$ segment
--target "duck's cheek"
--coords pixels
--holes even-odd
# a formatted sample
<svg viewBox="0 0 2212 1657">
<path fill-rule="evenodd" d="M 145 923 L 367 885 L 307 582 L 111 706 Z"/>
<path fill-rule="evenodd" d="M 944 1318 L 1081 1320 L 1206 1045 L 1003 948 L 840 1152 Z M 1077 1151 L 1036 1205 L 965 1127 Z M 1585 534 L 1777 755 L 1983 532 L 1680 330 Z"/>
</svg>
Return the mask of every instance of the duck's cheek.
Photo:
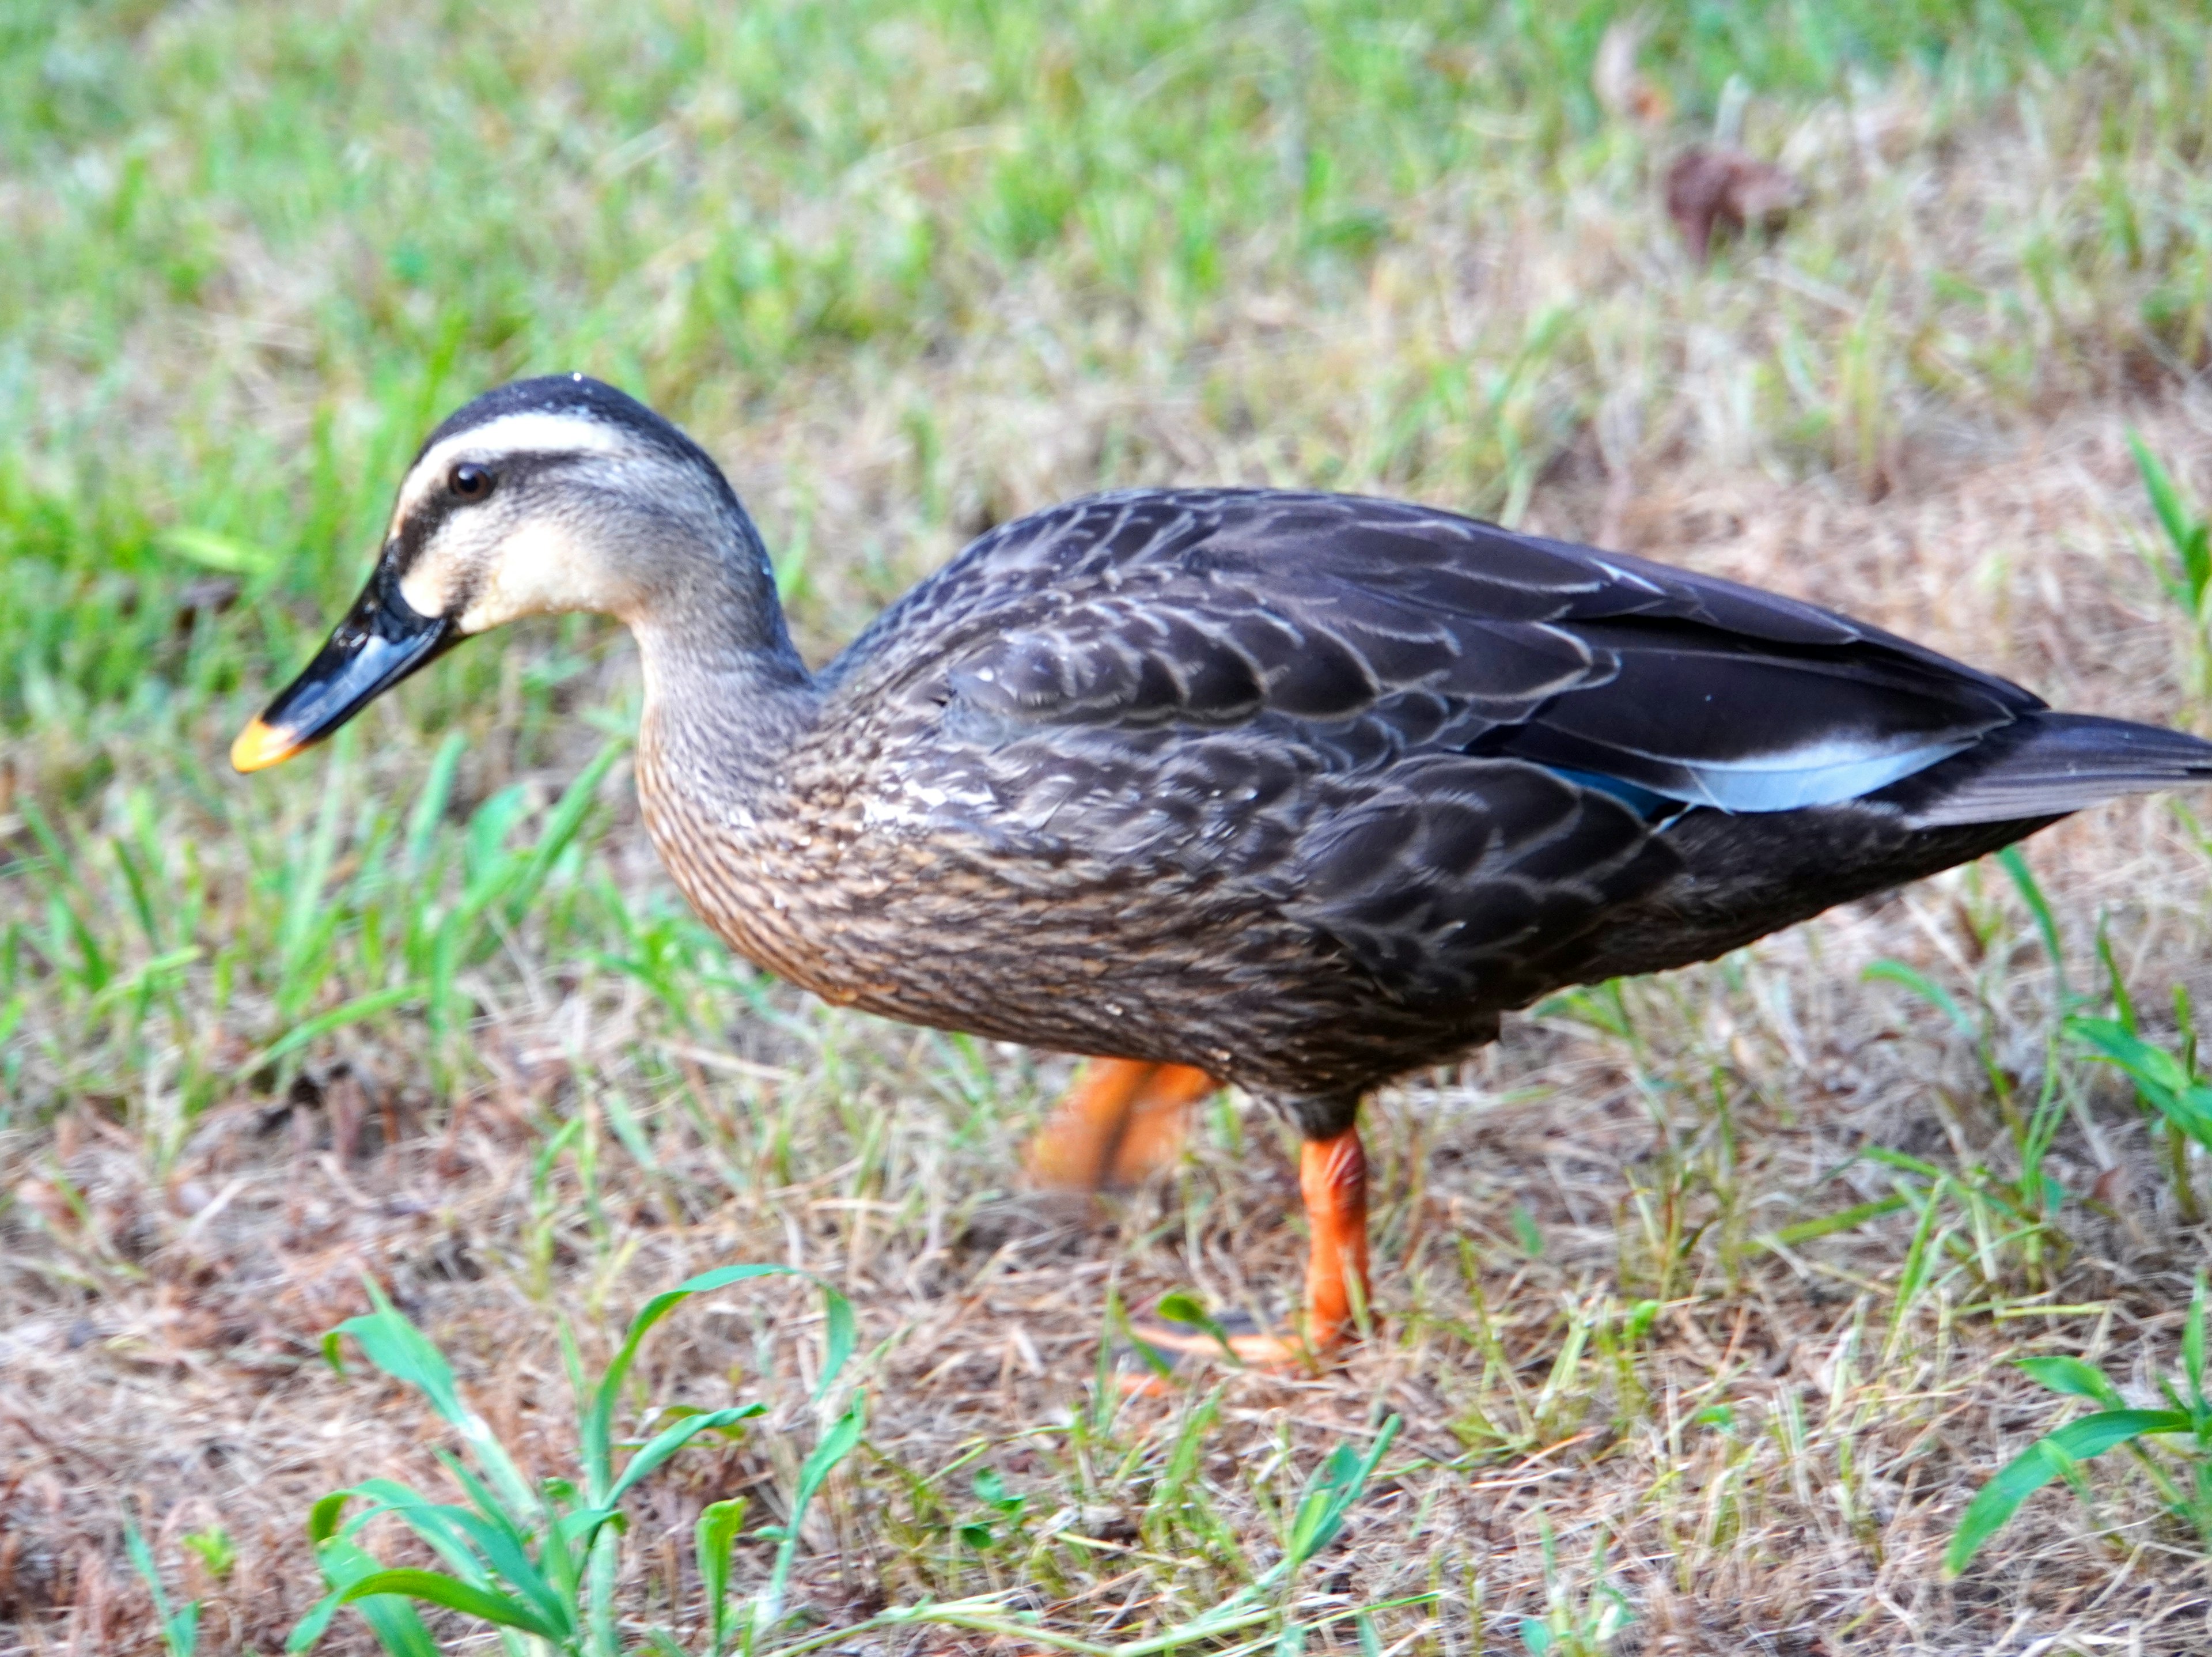
<svg viewBox="0 0 2212 1657">
<path fill-rule="evenodd" d="M 450 566 L 445 560 L 421 559 L 398 582 L 399 594 L 411 610 L 422 616 L 443 616 L 450 613 L 450 604 L 453 595 Z"/>
<path fill-rule="evenodd" d="M 478 574 L 463 592 L 448 589 L 441 594 L 463 632 L 480 633 L 524 616 L 574 612 L 608 612 L 614 603 L 597 562 L 568 527 L 556 521 L 542 520 L 519 527 L 501 542 L 492 556 L 482 561 Z"/>
</svg>

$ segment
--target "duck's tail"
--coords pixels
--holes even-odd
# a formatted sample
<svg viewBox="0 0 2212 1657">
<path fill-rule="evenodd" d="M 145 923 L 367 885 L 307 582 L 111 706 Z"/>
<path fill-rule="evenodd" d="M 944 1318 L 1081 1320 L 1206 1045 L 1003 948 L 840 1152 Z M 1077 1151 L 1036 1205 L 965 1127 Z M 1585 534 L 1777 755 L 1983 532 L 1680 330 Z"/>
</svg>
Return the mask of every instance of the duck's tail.
<svg viewBox="0 0 2212 1657">
<path fill-rule="evenodd" d="M 1891 787 L 1875 797 L 1897 806 L 1911 825 L 1921 828 L 2052 819 L 2120 795 L 2212 781 L 2212 742 L 2170 729 L 2114 719 L 2040 710 L 2029 711 L 1968 749 Z"/>
</svg>

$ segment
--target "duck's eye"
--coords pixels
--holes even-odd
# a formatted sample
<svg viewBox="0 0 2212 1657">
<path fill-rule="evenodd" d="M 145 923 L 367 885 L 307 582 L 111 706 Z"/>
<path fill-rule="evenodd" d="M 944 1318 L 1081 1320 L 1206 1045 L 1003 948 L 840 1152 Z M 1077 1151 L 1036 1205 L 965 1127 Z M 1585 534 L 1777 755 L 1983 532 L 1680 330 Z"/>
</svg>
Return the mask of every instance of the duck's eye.
<svg viewBox="0 0 2212 1657">
<path fill-rule="evenodd" d="M 468 463 L 455 465 L 448 476 L 448 491 L 456 498 L 465 501 L 481 500 L 491 492 L 495 480 L 492 473 L 482 466 Z"/>
</svg>

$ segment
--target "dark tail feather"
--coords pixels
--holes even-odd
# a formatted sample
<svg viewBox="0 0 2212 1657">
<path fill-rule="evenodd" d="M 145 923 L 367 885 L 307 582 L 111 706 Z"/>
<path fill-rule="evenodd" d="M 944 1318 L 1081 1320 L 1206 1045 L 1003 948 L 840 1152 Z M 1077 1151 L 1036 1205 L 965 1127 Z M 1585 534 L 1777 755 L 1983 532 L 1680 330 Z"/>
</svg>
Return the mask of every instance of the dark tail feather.
<svg viewBox="0 0 2212 1657">
<path fill-rule="evenodd" d="M 1929 827 L 2053 818 L 2126 794 L 2150 791 L 2212 780 L 2212 742 L 2161 728 L 2102 717 L 2040 710 L 2029 712 L 1969 749 L 1887 789 L 1875 797 L 1897 806 L 1912 826 Z"/>
</svg>

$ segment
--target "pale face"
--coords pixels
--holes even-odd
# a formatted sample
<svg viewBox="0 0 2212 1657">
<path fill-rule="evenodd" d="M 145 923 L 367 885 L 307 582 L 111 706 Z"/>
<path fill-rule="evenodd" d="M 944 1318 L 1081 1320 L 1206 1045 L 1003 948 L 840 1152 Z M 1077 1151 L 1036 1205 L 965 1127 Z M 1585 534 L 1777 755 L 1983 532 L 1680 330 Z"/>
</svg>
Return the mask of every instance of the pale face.
<svg viewBox="0 0 2212 1657">
<path fill-rule="evenodd" d="M 639 575 L 611 542 L 623 505 L 683 491 L 688 482 L 661 456 L 619 430 L 580 414 L 532 411 L 505 416 L 435 443 L 410 470 L 402 485 L 386 538 L 387 554 L 398 563 L 399 594 L 418 615 L 447 618 L 462 635 L 477 634 L 528 615 L 585 611 L 628 617 L 639 596 Z"/>
<path fill-rule="evenodd" d="M 270 765 L 337 728 L 378 694 L 418 670 L 459 639 L 525 616 L 574 611 L 606 613 L 641 628 L 661 617 L 696 624 L 714 591 L 726 601 L 714 615 L 729 641 L 781 636 L 765 555 L 714 463 L 653 413 L 611 387 L 574 375 L 515 382 L 483 395 L 443 425 L 404 479 L 376 567 L 365 589 L 322 650 L 234 744 L 233 762 L 242 771 Z M 764 618 L 748 626 L 746 602 L 728 603 L 732 569 L 740 571 Z"/>
</svg>

